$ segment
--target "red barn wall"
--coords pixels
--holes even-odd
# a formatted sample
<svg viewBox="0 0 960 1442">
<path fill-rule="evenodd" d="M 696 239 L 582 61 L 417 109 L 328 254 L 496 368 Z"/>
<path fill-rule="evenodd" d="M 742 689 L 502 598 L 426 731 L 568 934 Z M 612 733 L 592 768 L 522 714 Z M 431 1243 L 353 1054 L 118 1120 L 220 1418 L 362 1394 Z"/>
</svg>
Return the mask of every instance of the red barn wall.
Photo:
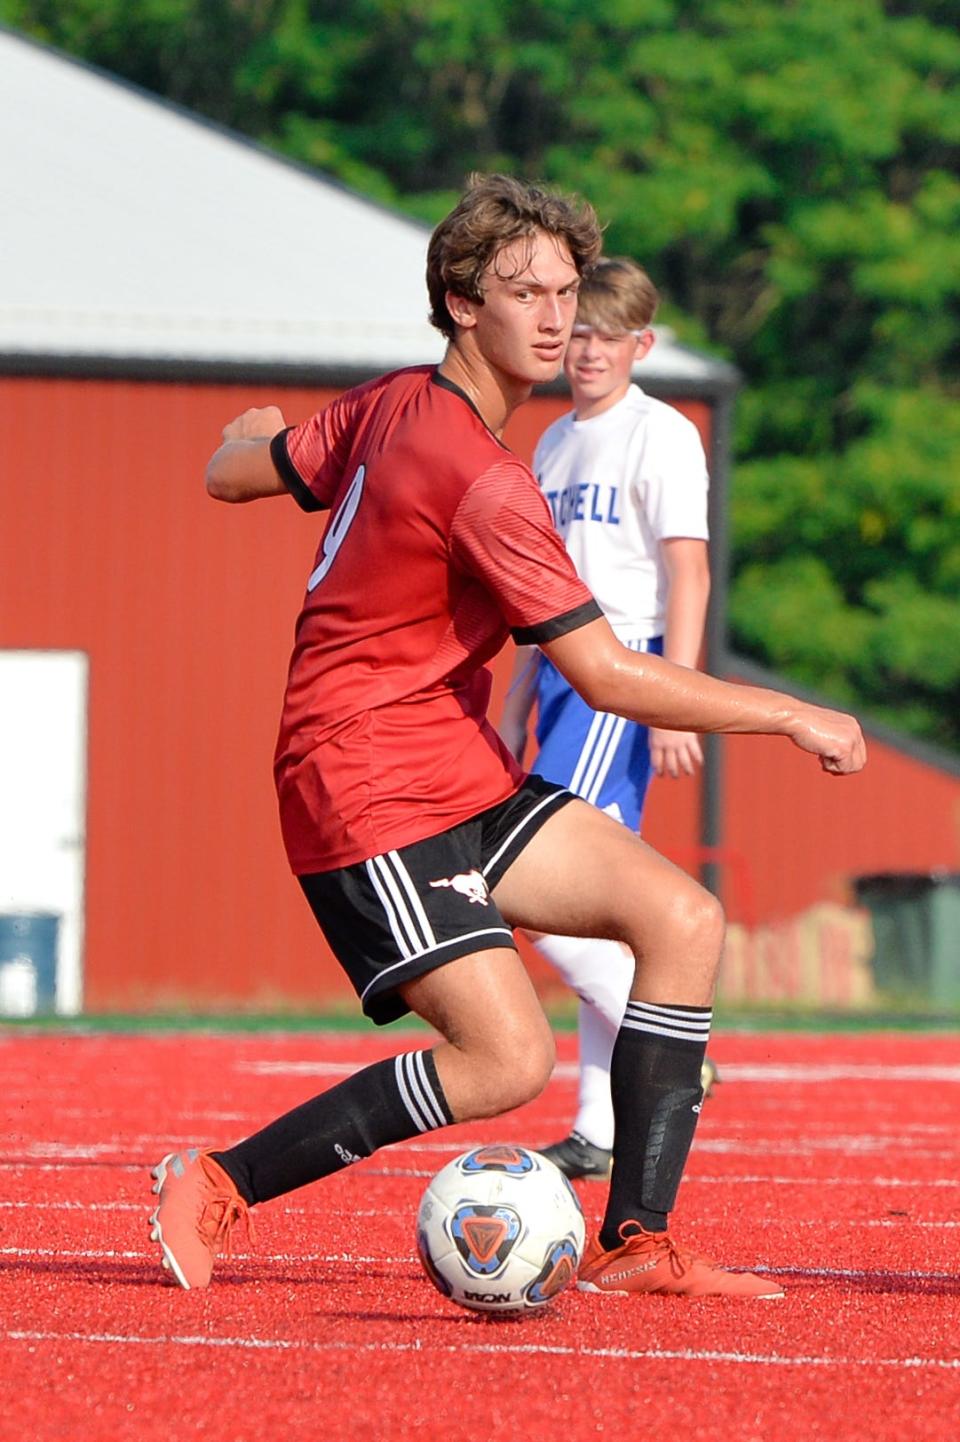
<svg viewBox="0 0 960 1442">
<path fill-rule="evenodd" d="M 784 740 L 766 737 L 730 737 L 725 742 L 725 845 L 746 881 L 748 895 L 737 897 L 730 886 L 725 899 L 732 919 L 767 922 L 788 918 L 821 899 L 844 903 L 852 899 L 852 877 L 886 871 L 960 870 L 960 777 L 939 770 L 868 736 L 868 765 L 858 776 L 838 778 L 822 772 L 817 763 Z"/>
<path fill-rule="evenodd" d="M 287 870 L 280 841 L 270 764 L 295 617 L 322 524 L 284 499 L 236 509 L 212 504 L 202 489 L 202 470 L 225 422 L 247 406 L 279 400 L 291 421 L 317 408 L 334 392 L 279 387 L 0 377 L 0 423 L 5 464 L 0 549 L 0 647 L 81 649 L 90 656 L 85 1002 L 88 1010 L 153 1010 L 175 1006 L 310 1007 L 351 998 Z M 868 777 L 850 783 L 816 778 L 813 765 L 783 743 L 735 742 L 728 747 L 728 845 L 745 856 L 762 911 L 786 914 L 836 887 L 847 873 L 879 867 L 957 866 L 960 783 L 878 748 Z M 698 835 L 699 787 L 687 781 L 654 786 L 646 834 L 653 843 L 688 864 Z M 544 425 L 565 407 L 561 397 L 537 398 L 515 418 L 507 438 L 526 457 Z M 683 408 L 705 429 L 708 407 L 696 402 Z M 497 667 L 496 696 L 502 696 L 509 655 Z"/>
</svg>

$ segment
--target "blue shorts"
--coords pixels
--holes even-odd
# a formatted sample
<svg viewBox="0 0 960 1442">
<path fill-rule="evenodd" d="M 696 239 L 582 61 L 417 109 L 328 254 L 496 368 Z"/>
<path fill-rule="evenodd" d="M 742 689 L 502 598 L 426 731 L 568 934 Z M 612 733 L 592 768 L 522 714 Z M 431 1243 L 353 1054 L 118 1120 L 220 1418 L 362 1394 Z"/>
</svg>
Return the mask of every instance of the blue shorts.
<svg viewBox="0 0 960 1442">
<path fill-rule="evenodd" d="M 538 720 L 536 732 L 540 750 L 531 770 L 545 779 L 561 784 L 627 825 L 632 830 L 639 831 L 651 771 L 648 727 L 614 715 L 594 712 L 544 656 L 540 655 L 537 680 Z M 630 649 L 662 655 L 662 636 L 648 640 L 625 642 Z"/>
</svg>

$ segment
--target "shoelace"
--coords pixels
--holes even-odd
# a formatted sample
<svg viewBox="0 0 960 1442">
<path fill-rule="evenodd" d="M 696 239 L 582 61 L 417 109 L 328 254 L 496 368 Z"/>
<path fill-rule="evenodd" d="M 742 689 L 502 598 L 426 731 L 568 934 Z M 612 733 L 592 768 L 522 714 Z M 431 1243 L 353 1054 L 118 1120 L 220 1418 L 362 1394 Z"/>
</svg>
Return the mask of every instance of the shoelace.
<svg viewBox="0 0 960 1442">
<path fill-rule="evenodd" d="M 698 1259 L 696 1255 L 688 1249 L 678 1246 L 669 1232 L 655 1233 L 647 1231 L 637 1220 L 629 1219 L 619 1226 L 618 1232 L 626 1251 L 639 1251 L 653 1246 L 667 1254 L 672 1274 L 679 1279 L 685 1275 L 691 1263 Z M 636 1228 L 637 1230 L 628 1232 L 627 1228 Z"/>
<path fill-rule="evenodd" d="M 238 1221 L 243 1223 L 248 1245 L 252 1244 L 255 1235 L 253 1222 L 247 1203 L 237 1195 L 225 1192 L 217 1192 L 205 1201 L 199 1221 L 199 1225 L 205 1239 L 216 1254 L 223 1252 L 228 1259 L 233 1257 L 233 1232 Z M 208 1215 L 213 1223 L 212 1235 L 207 1231 Z M 217 1208 L 221 1209 L 217 1220 L 211 1215 Z"/>
</svg>

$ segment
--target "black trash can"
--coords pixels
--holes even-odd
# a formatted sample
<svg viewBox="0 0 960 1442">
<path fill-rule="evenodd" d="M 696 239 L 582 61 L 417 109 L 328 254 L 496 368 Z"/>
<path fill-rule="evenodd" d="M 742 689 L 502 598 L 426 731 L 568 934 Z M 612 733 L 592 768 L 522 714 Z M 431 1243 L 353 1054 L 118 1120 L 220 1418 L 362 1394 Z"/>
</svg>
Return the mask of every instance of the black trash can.
<svg viewBox="0 0 960 1442">
<path fill-rule="evenodd" d="M 929 1000 L 939 1005 L 960 1005 L 960 872 L 936 871 L 929 872 L 879 873 L 853 879 L 857 900 L 869 911 L 875 937 L 874 976 L 879 989 Z"/>
<path fill-rule="evenodd" d="M 0 1014 L 22 1016 L 55 1011 L 59 931 L 61 919 L 59 914 L 37 911 L 0 914 Z"/>
</svg>

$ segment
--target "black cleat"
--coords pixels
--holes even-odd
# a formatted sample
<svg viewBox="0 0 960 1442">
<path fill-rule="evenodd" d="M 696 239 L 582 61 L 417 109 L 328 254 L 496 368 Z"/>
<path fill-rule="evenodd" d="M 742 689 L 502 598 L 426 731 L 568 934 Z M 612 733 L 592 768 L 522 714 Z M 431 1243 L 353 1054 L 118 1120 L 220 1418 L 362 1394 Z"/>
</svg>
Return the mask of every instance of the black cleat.
<svg viewBox="0 0 960 1442">
<path fill-rule="evenodd" d="M 572 1132 L 569 1136 L 551 1145 L 539 1149 L 540 1154 L 552 1162 L 571 1180 L 577 1179 L 606 1181 L 610 1178 L 613 1152 L 596 1146 L 576 1132 Z"/>
<path fill-rule="evenodd" d="M 567 1137 L 553 1144 L 539 1149 L 540 1154 L 553 1162 L 570 1180 L 579 1179 L 605 1181 L 610 1179 L 613 1160 L 613 1151 L 601 1148 L 591 1143 L 575 1130 Z M 701 1072 L 701 1085 L 705 1099 L 710 1096 L 715 1086 L 721 1082 L 716 1064 L 707 1056 L 703 1062 Z"/>
</svg>

